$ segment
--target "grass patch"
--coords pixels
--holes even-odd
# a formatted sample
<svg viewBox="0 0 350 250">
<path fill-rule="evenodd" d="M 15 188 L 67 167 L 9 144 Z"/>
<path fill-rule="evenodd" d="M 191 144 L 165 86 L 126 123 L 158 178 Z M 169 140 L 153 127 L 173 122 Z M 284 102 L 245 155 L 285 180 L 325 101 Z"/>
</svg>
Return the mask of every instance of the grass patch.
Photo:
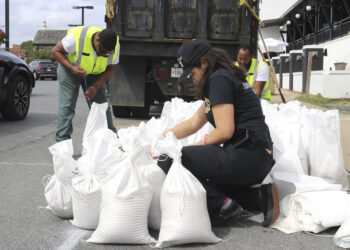
<svg viewBox="0 0 350 250">
<path fill-rule="evenodd" d="M 313 96 L 309 95 L 308 97 L 304 95 L 301 95 L 298 97 L 297 98 L 298 101 L 305 102 L 317 105 L 323 106 L 323 105 L 332 103 L 332 100 L 322 97 L 323 96 L 319 94 L 315 96 Z"/>
<path fill-rule="evenodd" d="M 301 95 L 295 99 L 301 102 L 308 103 L 324 107 L 328 109 L 339 109 L 340 112 L 349 114 L 350 112 L 350 100 L 348 99 L 340 99 L 334 100 L 322 97 L 323 96 L 319 94 L 315 96 L 309 95 L 307 98 L 305 95 Z"/>
</svg>

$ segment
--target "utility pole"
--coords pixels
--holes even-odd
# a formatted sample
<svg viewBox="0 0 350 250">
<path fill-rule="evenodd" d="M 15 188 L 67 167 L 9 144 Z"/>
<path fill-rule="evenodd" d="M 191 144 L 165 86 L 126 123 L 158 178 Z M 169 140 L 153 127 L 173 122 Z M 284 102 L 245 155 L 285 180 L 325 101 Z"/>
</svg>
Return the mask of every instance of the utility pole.
<svg viewBox="0 0 350 250">
<path fill-rule="evenodd" d="M 73 9 L 81 9 L 82 11 L 82 24 L 80 25 L 84 26 L 84 10 L 87 9 L 94 9 L 94 7 L 92 6 L 73 6 Z"/>
<path fill-rule="evenodd" d="M 9 51 L 9 33 L 10 35 L 9 26 L 9 0 L 5 0 L 5 46 L 7 51 Z"/>
</svg>

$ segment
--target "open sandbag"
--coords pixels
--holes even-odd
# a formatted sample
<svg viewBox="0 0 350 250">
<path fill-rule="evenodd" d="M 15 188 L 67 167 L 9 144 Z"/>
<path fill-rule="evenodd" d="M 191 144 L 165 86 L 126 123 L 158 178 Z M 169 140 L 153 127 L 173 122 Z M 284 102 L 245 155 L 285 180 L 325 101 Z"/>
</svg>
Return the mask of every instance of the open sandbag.
<svg viewBox="0 0 350 250">
<path fill-rule="evenodd" d="M 101 129 L 107 129 L 108 127 L 107 122 L 106 111 L 108 107 L 108 102 L 100 104 L 93 102 L 89 113 L 84 131 L 83 138 L 83 149 L 82 154 L 86 154 L 86 149 L 84 145 L 85 142 L 90 139 L 94 140 L 93 139 L 95 132 Z"/>
<path fill-rule="evenodd" d="M 129 244 L 145 244 L 154 243 L 155 241 L 149 234 L 147 224 L 147 219 L 152 196 L 152 189 L 141 175 L 136 171 L 134 164 L 134 159 L 140 150 L 136 150 L 118 165 L 110 174 L 102 188 L 102 198 L 100 218 L 98 226 L 96 230 L 87 242 L 94 243 L 106 243 Z"/>
<path fill-rule="evenodd" d="M 48 208 L 56 215 L 63 218 L 73 218 L 72 203 L 72 188 L 71 181 L 73 176 L 73 172 L 76 168 L 77 164 L 73 157 L 73 150 L 72 139 L 69 140 L 61 141 L 49 147 L 49 150 L 53 157 L 54 170 L 54 174 L 46 185 L 45 188 L 45 198 L 48 204 Z"/>
<path fill-rule="evenodd" d="M 216 243 L 221 240 L 215 236 L 211 229 L 211 225 L 207 209 L 206 192 L 200 182 L 186 169 L 181 165 L 181 150 L 182 146 L 172 133 L 168 133 L 165 139 L 157 142 L 152 151 L 155 152 L 168 154 L 174 161 L 166 177 L 161 194 L 161 205 L 162 219 L 158 242 L 156 246 L 160 248 L 175 245 L 194 243 Z"/>
</svg>

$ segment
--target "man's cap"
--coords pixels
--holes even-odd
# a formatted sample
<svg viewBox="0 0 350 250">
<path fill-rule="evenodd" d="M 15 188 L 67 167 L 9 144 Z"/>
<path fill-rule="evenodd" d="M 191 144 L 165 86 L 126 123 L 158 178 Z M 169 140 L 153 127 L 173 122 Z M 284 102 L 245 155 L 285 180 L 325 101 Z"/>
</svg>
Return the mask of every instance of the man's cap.
<svg viewBox="0 0 350 250">
<path fill-rule="evenodd" d="M 209 51 L 212 47 L 207 41 L 197 39 L 199 40 L 195 40 L 188 42 L 183 43 L 177 52 L 177 60 L 179 63 L 183 68 L 183 72 L 179 79 L 178 78 L 178 82 L 183 82 L 185 79 L 189 74 L 191 70 L 194 66 L 199 61 L 201 57 Z"/>
<path fill-rule="evenodd" d="M 105 29 L 101 31 L 98 36 L 99 36 L 99 41 L 102 47 L 106 50 L 110 51 L 114 50 L 114 49 L 116 45 L 117 40 L 117 36 L 115 32 L 111 29 Z"/>
</svg>

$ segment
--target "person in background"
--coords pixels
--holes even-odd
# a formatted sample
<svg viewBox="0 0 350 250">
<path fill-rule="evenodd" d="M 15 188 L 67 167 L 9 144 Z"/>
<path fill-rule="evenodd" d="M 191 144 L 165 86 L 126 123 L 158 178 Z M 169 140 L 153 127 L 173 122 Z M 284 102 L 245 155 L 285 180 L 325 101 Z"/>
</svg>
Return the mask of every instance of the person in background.
<svg viewBox="0 0 350 250">
<path fill-rule="evenodd" d="M 90 109 L 92 102 L 101 103 L 108 102 L 106 82 L 112 74 L 119 60 L 119 52 L 120 50 L 119 39 L 115 32 L 111 29 L 103 29 L 92 26 L 79 26 L 68 30 L 66 36 L 53 47 L 52 52 L 53 56 L 58 60 L 59 101 L 58 120 L 56 131 L 56 142 L 70 139 L 73 131 L 72 122 L 75 113 L 75 109 L 80 87 L 81 85 Z M 107 117 L 108 128 L 115 132 L 117 131 L 113 124 L 111 110 L 109 106 L 106 113 Z"/>
<path fill-rule="evenodd" d="M 197 88 L 197 96 L 204 101 L 198 110 L 187 120 L 180 123 L 164 133 L 173 132 L 177 139 L 185 138 L 195 133 L 209 121 L 215 128 L 210 134 L 204 135 L 202 139 L 193 145 L 182 147 L 182 163 L 202 184 L 206 190 L 208 210 L 213 226 L 230 219 L 236 219 L 247 214 L 245 209 L 264 213 L 265 217 L 263 225 L 268 227 L 278 218 L 279 210 L 278 196 L 276 186 L 271 183 L 255 188 L 249 188 L 253 185 L 261 183 L 269 173 L 274 163 L 272 152 L 272 143 L 269 130 L 264 120 L 260 100 L 251 87 L 245 80 L 245 75 L 232 61 L 226 51 L 218 48 L 214 48 L 207 42 L 203 40 L 195 40 L 182 44 L 177 53 L 178 61 L 184 70 L 180 78 L 184 79 L 190 74 Z M 168 173 L 173 161 L 168 155 L 159 155 L 158 164 L 164 172 Z"/>
<path fill-rule="evenodd" d="M 248 83 L 252 86 L 255 92 L 261 99 L 269 101 L 271 104 L 272 100 L 271 92 L 269 88 L 269 74 L 268 65 L 264 61 L 260 61 L 254 58 L 253 57 L 253 50 L 251 46 L 247 45 L 241 45 L 238 50 L 236 66 L 240 67 L 246 75 L 246 79 Z"/>
</svg>

